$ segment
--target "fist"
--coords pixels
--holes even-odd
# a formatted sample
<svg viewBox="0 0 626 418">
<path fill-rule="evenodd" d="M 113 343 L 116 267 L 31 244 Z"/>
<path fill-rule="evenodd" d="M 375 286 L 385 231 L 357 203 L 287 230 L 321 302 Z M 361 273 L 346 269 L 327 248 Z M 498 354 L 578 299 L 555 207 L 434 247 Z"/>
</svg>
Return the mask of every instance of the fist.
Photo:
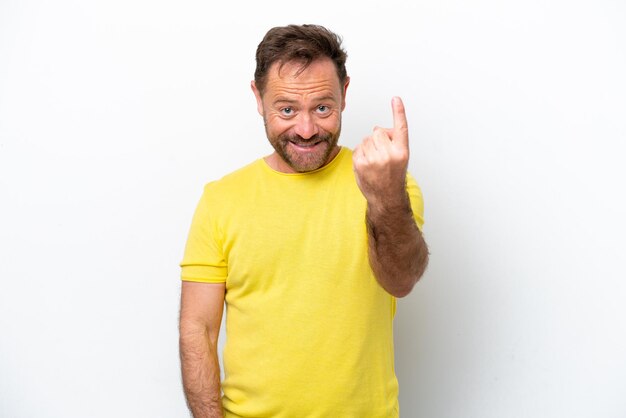
<svg viewBox="0 0 626 418">
<path fill-rule="evenodd" d="M 357 185 L 369 204 L 380 205 L 390 204 L 403 201 L 406 197 L 405 182 L 409 156 L 408 129 L 405 110 L 402 100 L 398 97 L 392 98 L 393 128 L 387 128 L 375 127 L 372 134 L 366 137 L 355 149 L 353 153 L 353 164 Z"/>
</svg>

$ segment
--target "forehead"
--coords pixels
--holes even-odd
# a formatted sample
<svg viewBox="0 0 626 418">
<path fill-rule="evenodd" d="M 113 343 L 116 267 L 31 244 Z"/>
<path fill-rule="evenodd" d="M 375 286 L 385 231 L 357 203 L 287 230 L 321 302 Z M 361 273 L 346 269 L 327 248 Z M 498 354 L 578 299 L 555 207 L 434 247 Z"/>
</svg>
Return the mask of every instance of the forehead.
<svg viewBox="0 0 626 418">
<path fill-rule="evenodd" d="M 328 58 L 314 60 L 307 67 L 303 69 L 303 63 L 299 61 L 291 61 L 283 64 L 276 62 L 269 68 L 265 91 L 268 94 L 302 93 L 303 92 L 324 91 L 336 93 L 341 91 L 338 75 L 334 63 Z"/>
</svg>

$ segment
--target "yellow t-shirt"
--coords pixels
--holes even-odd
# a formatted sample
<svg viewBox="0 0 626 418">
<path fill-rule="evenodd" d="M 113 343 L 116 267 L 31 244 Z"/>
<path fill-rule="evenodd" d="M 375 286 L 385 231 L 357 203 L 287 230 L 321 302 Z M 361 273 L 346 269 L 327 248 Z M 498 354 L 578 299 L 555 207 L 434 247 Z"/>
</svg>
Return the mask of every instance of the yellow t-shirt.
<svg viewBox="0 0 626 418">
<path fill-rule="evenodd" d="M 350 149 L 342 148 L 338 155 L 327 165 L 313 172 L 289 174 L 274 171 L 261 159 L 215 182 L 207 184 L 194 216 L 182 264 L 182 280 L 209 283 L 226 282 L 226 341 L 224 351 L 223 405 L 227 417 L 324 418 L 398 417 L 398 383 L 394 372 L 392 322 L 395 311 L 395 299 L 378 284 L 369 265 L 365 220 L 366 202 L 355 182 Z M 407 185 L 416 222 L 421 229 L 423 209 L 421 192 L 413 179 L 407 175 Z"/>
</svg>

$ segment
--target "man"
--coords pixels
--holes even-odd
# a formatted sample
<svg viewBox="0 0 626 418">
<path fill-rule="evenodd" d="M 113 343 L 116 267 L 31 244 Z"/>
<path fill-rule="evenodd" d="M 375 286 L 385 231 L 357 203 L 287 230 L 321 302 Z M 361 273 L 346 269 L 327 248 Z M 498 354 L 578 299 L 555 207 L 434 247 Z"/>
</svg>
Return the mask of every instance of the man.
<svg viewBox="0 0 626 418">
<path fill-rule="evenodd" d="M 353 152 L 338 145 L 349 78 L 345 68 L 346 55 L 336 34 L 316 25 L 273 27 L 259 44 L 256 56 L 257 66 L 252 87 L 274 153 L 207 185 L 194 216 L 183 260 L 180 325 L 180 345 L 183 381 L 188 404 L 195 417 L 398 417 L 398 384 L 394 373 L 392 324 L 396 297 L 407 296 L 426 268 L 429 253 L 420 231 L 423 207 L 420 190 L 407 172 L 409 157 L 408 130 L 404 107 L 399 97 L 392 100 L 393 129 L 377 128 Z M 227 309 L 223 383 L 220 379 L 217 344 L 224 302 Z"/>
</svg>

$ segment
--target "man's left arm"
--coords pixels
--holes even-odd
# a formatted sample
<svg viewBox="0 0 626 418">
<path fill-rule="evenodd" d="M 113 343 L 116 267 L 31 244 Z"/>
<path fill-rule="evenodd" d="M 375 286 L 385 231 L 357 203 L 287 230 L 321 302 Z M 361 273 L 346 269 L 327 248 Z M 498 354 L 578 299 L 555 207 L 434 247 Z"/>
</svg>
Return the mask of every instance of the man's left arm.
<svg viewBox="0 0 626 418">
<path fill-rule="evenodd" d="M 408 294 L 424 272 L 428 263 L 428 249 L 421 232 L 415 223 L 409 197 L 406 190 L 406 179 L 409 156 L 408 129 L 404 105 L 399 97 L 392 99 L 393 119 L 393 129 L 375 127 L 372 135 L 368 136 L 354 151 L 353 162 L 357 183 L 367 202 L 366 220 L 368 236 L 369 261 L 377 280 L 386 291 L 396 297 L 402 297 Z"/>
</svg>

